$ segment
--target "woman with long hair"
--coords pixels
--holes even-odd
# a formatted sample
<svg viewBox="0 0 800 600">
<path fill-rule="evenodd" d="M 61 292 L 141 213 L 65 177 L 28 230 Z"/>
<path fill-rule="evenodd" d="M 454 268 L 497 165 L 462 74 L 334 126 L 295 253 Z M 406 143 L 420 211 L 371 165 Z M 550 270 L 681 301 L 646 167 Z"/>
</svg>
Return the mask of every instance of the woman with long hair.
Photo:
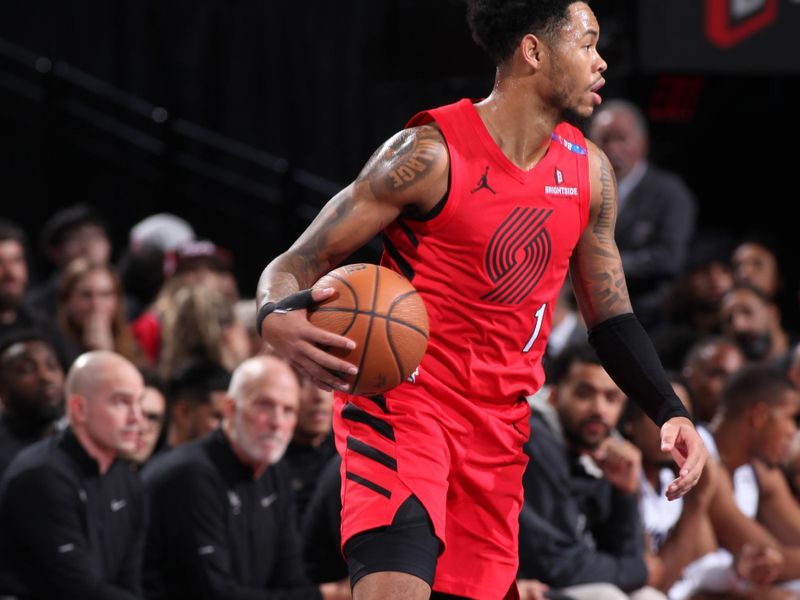
<svg viewBox="0 0 800 600">
<path fill-rule="evenodd" d="M 83 258 L 78 258 L 70 263 L 64 270 L 57 292 L 57 320 L 59 328 L 72 347 L 72 360 L 84 352 L 92 350 L 110 350 L 122 355 L 139 366 L 146 361 L 132 334 L 126 316 L 121 286 L 118 277 L 108 265 L 95 263 Z"/>
</svg>

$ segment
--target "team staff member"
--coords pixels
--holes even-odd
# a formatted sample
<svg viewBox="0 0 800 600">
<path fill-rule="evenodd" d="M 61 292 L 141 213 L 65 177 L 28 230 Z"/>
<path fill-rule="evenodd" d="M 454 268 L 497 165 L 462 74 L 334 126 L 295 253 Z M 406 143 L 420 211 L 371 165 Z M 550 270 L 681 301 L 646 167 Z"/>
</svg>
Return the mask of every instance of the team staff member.
<svg viewBox="0 0 800 600">
<path fill-rule="evenodd" d="M 351 596 L 346 585 L 332 583 L 317 587 L 307 582 L 303 569 L 299 535 L 296 530 L 293 498 L 285 465 L 275 464 L 283 456 L 296 424 L 300 390 L 297 377 L 289 365 L 277 357 L 261 356 L 244 361 L 233 373 L 228 394 L 223 403 L 224 418 L 221 428 L 158 457 L 142 471 L 152 513 L 145 558 L 145 586 L 149 598 L 181 600 L 185 598 L 230 600 L 269 599 L 347 599 Z"/>
<path fill-rule="evenodd" d="M 117 454 L 134 450 L 141 418 L 139 401 L 143 391 L 142 375 L 127 359 L 108 351 L 94 351 L 77 357 L 67 376 L 66 389 L 69 427 L 58 434 L 26 448 L 13 460 L 0 484 L 0 595 L 31 599 L 131 600 L 141 597 L 141 564 L 145 526 L 144 499 L 140 482 L 125 462 L 116 460 Z"/>
<path fill-rule="evenodd" d="M 614 240 L 617 196 L 613 170 L 606 155 L 564 120 L 573 114 L 588 118 L 598 103 L 607 65 L 598 52 L 599 25 L 587 2 L 568 0 L 470 0 L 469 18 L 473 36 L 497 63 L 492 94 L 476 103 L 468 99 L 421 113 L 374 154 L 355 181 L 334 197 L 290 249 L 266 266 L 258 285 L 259 329 L 269 344 L 322 386 L 335 389 L 334 426 L 337 449 L 343 455 L 342 536 L 356 599 L 427 599 L 434 592 L 485 599 L 516 596 L 518 517 L 523 499 L 521 480 L 527 460 L 522 447 L 529 433 L 527 396 L 545 383 L 541 360 L 550 330 L 553 307 L 568 271 L 591 339 L 605 367 L 625 393 L 638 401 L 661 428 L 662 441 L 680 465 L 680 474 L 666 490 L 671 499 L 686 493 L 698 480 L 707 454 L 686 412 L 667 381 L 651 341 L 632 312 L 620 256 Z M 346 382 L 336 373 L 353 373 L 357 368 L 324 349 L 349 348 L 351 341 L 311 325 L 304 307 L 331 296 L 333 289 L 308 291 L 320 277 L 381 231 L 385 242 L 382 264 L 410 278 L 426 304 L 430 325 L 429 345 L 416 377 L 376 399 L 346 395 Z"/>
</svg>

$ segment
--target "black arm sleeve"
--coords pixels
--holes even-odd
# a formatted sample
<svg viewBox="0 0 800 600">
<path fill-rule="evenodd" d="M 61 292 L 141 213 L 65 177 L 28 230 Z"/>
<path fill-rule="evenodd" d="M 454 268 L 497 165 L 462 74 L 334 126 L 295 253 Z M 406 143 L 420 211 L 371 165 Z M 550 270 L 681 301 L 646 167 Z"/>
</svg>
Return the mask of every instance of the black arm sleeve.
<svg viewBox="0 0 800 600">
<path fill-rule="evenodd" d="M 636 401 L 655 423 L 660 427 L 663 423 L 671 418 L 680 416 L 690 418 L 686 409 L 675 394 L 665 375 L 660 360 L 650 339 L 634 314 L 626 313 L 606 320 L 590 330 L 589 341 L 597 353 L 605 369 L 628 397 Z"/>
</svg>

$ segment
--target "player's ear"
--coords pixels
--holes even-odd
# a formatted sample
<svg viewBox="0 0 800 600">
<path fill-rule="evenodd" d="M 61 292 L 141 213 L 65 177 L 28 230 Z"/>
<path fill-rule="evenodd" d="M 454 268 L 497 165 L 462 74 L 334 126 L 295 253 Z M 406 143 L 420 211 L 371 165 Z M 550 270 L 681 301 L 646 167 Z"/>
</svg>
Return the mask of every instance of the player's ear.
<svg viewBox="0 0 800 600">
<path fill-rule="evenodd" d="M 541 66 L 542 54 L 544 50 L 544 47 L 540 39 L 536 36 L 530 33 L 523 36 L 519 46 L 519 51 L 523 60 L 535 70 L 538 70 Z"/>
</svg>

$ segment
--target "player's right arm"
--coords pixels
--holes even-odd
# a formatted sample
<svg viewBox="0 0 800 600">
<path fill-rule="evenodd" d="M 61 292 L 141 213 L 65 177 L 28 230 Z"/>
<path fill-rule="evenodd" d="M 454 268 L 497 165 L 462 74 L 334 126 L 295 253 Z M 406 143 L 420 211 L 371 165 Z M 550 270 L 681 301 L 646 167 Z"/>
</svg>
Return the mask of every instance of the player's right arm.
<svg viewBox="0 0 800 600">
<path fill-rule="evenodd" d="M 308 289 L 322 276 L 371 239 L 399 216 L 402 211 L 413 206 L 423 215 L 446 194 L 449 166 L 449 157 L 444 139 L 436 126 L 426 125 L 401 131 L 390 139 L 375 152 L 356 179 L 328 202 L 314 220 L 289 249 L 269 263 L 261 274 L 257 290 L 257 304 L 259 308 L 269 302 L 278 302 L 302 290 Z M 354 372 L 355 366 L 324 351 L 319 347 L 350 348 L 352 341 L 313 326 L 307 319 L 306 310 L 295 310 L 286 313 L 272 312 L 263 321 L 260 334 L 273 348 L 323 388 L 347 389 L 346 383 L 334 372 Z M 312 291 L 312 302 L 322 302 L 334 292 L 330 288 Z"/>
</svg>

